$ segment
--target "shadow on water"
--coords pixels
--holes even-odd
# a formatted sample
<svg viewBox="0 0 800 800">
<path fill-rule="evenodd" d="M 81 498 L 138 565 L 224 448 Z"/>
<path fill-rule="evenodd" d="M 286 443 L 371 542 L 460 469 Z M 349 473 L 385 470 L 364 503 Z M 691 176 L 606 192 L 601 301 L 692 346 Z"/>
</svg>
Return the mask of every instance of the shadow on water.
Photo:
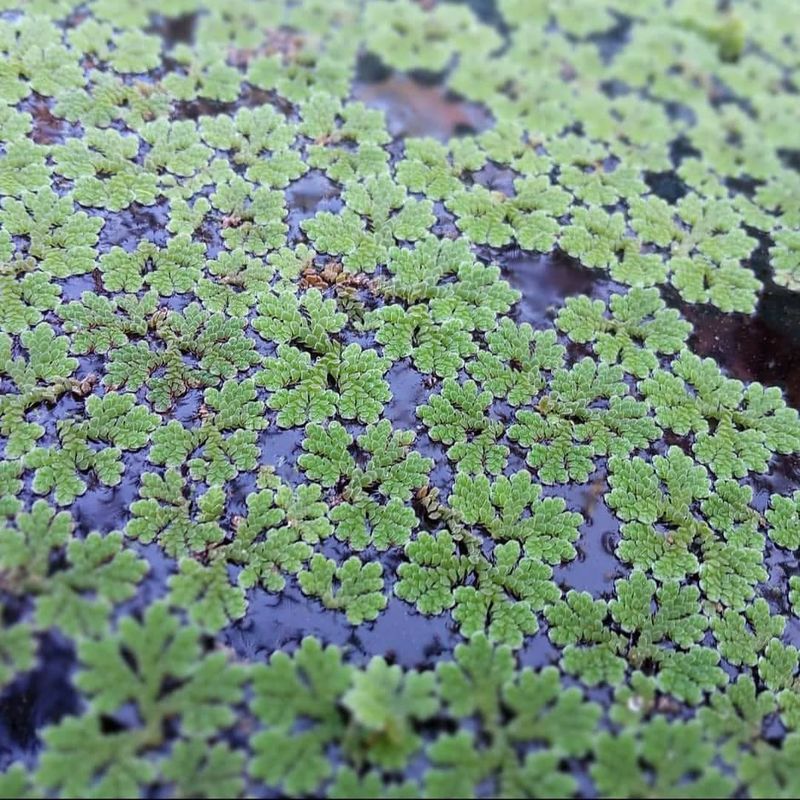
<svg viewBox="0 0 800 800">
<path fill-rule="evenodd" d="M 304 430 L 296 428 L 282 428 L 272 425 L 259 435 L 259 445 L 261 449 L 260 463 L 273 467 L 277 476 L 292 486 L 296 486 L 303 482 L 303 474 L 297 463 L 298 458 L 303 452 L 301 445 L 304 438 Z"/>
<path fill-rule="evenodd" d="M 386 608 L 375 621 L 355 627 L 349 624 L 344 613 L 325 611 L 316 600 L 305 597 L 291 581 L 279 595 L 258 591 L 250 592 L 248 612 L 244 619 L 232 625 L 221 634 L 224 642 L 241 657 L 254 661 L 265 661 L 277 649 L 294 650 L 305 636 L 315 636 L 326 642 L 344 648 L 348 661 L 364 665 L 374 655 L 383 654 L 388 660 L 408 668 L 432 667 L 441 656 L 452 652 L 460 638 L 448 612 L 433 618 L 418 614 L 413 607 L 391 594 Z"/>
<path fill-rule="evenodd" d="M 566 501 L 568 510 L 580 512 L 585 520 L 580 529 L 580 538 L 575 544 L 578 556 L 573 560 L 554 567 L 554 579 L 564 592 L 572 590 L 587 592 L 595 598 L 608 598 L 614 595 L 614 581 L 625 576 L 631 571 L 617 557 L 615 551 L 619 540 L 620 522 L 603 500 L 603 496 L 609 489 L 605 476 L 596 473 L 586 485 L 550 487 L 543 494 L 547 496 L 562 496 Z"/>
<path fill-rule="evenodd" d="M 394 72 L 383 67 L 374 56 L 363 56 L 357 66 L 357 77 L 353 89 L 353 98 L 372 108 L 380 109 L 385 113 L 389 132 L 394 137 L 432 137 L 444 143 L 454 136 L 479 133 L 489 128 L 493 121 L 492 116 L 484 106 L 466 100 L 446 88 L 443 83 L 443 76 L 417 75 L 413 76 Z"/>
<path fill-rule="evenodd" d="M 683 303 L 681 310 L 685 317 L 692 322 L 694 329 L 689 345 L 699 355 L 712 357 L 733 377 L 746 381 L 759 381 L 766 385 L 776 385 L 785 390 L 789 403 L 800 409 L 800 299 L 789 292 L 769 290 L 762 296 L 757 315 L 726 314 L 710 306 L 691 306 Z"/>
<path fill-rule="evenodd" d="M 18 760 L 30 766 L 40 745 L 39 732 L 46 726 L 57 722 L 66 715 L 80 711 L 80 701 L 71 681 L 71 675 L 75 662 L 75 655 L 72 646 L 56 634 L 43 634 L 40 640 L 38 666 L 34 669 L 21 675 L 0 693 L 0 768 L 4 769 L 10 764 Z"/>
<path fill-rule="evenodd" d="M 198 19 L 200 15 L 199 12 L 190 12 L 176 16 L 169 16 L 155 15 L 153 23 L 147 32 L 163 37 L 167 45 L 186 44 L 190 45 L 194 43 Z"/>
<path fill-rule="evenodd" d="M 142 474 L 153 469 L 152 465 L 147 462 L 145 450 L 131 452 L 124 452 L 121 457 L 124 469 L 120 482 L 113 486 L 106 486 L 98 482 L 92 472 L 87 477 L 87 490 L 75 499 L 70 508 L 70 512 L 74 521 L 76 535 L 85 536 L 93 531 L 106 532 L 123 529 L 130 517 L 130 505 L 140 497 L 138 491 Z"/>
<path fill-rule="evenodd" d="M 500 265 L 503 278 L 521 294 L 521 300 L 511 311 L 511 315 L 517 323 L 529 323 L 535 328 L 550 327 L 558 311 L 569 296 L 587 295 L 594 299 L 606 300 L 614 293 L 625 293 L 626 287 L 613 281 L 602 271 L 584 267 L 576 260 L 558 250 L 548 254 L 533 253 L 517 249 L 506 251 L 483 246 L 477 249 L 482 260 Z"/>
<path fill-rule="evenodd" d="M 667 288 L 662 293 L 669 304 L 678 309 L 695 327 L 688 344 L 698 355 L 713 357 L 730 376 L 746 382 L 758 381 L 766 385 L 775 385 L 784 389 L 788 402 L 796 408 L 800 408 L 800 293 L 791 291 L 778 285 L 773 281 L 769 254 L 770 240 L 752 230 L 747 231 L 759 239 L 759 244 L 745 266 L 749 267 L 764 284 L 755 314 L 725 313 L 710 305 L 695 305 L 682 302 L 673 289 Z"/>
<path fill-rule="evenodd" d="M 323 212 L 339 213 L 343 206 L 339 188 L 321 171 L 312 169 L 300 178 L 289 184 L 285 191 L 286 204 L 289 211 L 287 218 L 290 240 L 296 242 L 305 241 L 305 234 L 301 231 L 300 223 L 304 220 Z"/>
<path fill-rule="evenodd" d="M 55 145 L 62 144 L 70 137 L 80 136 L 82 130 L 80 124 L 73 124 L 53 114 L 52 109 L 54 103 L 52 99 L 45 97 L 33 91 L 29 96 L 20 102 L 18 106 L 19 110 L 31 114 L 31 126 L 30 137 L 33 142 L 42 145 Z"/>
<path fill-rule="evenodd" d="M 129 253 L 136 250 L 140 242 L 148 240 L 159 247 L 166 247 L 169 237 L 166 227 L 169 220 L 169 203 L 165 199 L 149 206 L 133 203 L 127 208 L 115 213 L 109 212 L 98 212 L 97 215 L 104 218 L 105 223 L 100 232 L 98 247 L 99 253 L 107 253 L 112 247 L 119 246 Z"/>
<path fill-rule="evenodd" d="M 392 422 L 393 427 L 408 430 L 415 430 L 419 422 L 416 413 L 416 408 L 426 402 L 430 391 L 425 384 L 425 377 L 414 369 L 408 359 L 404 359 L 393 364 L 385 377 L 389 384 L 392 394 L 392 398 L 384 408 L 383 418 L 388 419 Z"/>
</svg>

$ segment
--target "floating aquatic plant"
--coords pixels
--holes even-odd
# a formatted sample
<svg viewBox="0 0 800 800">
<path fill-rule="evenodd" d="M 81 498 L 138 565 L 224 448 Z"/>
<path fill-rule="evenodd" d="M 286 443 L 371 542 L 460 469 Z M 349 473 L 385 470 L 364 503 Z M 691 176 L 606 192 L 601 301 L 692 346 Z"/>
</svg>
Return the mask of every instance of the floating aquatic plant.
<svg viewBox="0 0 800 800">
<path fill-rule="evenodd" d="M 792 4 L 499 0 L 495 7 L 402 0 L 197 1 L 7 1 L 0 13 L 0 683 L 2 796 L 620 796 L 794 796 L 800 747 L 800 578 L 793 575 L 800 541 L 800 418 L 767 369 L 738 368 L 707 335 L 722 335 L 800 289 L 797 64 Z M 409 129 L 389 99 L 399 76 L 446 117 L 453 136 Z"/>
</svg>

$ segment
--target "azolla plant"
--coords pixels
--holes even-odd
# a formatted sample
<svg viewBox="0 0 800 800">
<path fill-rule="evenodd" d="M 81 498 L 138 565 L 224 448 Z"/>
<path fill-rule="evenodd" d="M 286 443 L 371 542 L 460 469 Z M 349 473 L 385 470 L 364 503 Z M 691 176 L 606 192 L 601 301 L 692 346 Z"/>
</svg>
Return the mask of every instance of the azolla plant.
<svg viewBox="0 0 800 800">
<path fill-rule="evenodd" d="M 321 796 L 342 797 L 797 796 L 800 792 L 800 425 L 796 376 L 764 372 L 729 356 L 743 341 L 708 344 L 731 320 L 753 338 L 778 318 L 800 320 L 800 208 L 797 8 L 788 0 L 499 0 L 495 3 L 319 0 L 0 0 L 0 685 L 0 795 L 12 797 Z"/>
</svg>

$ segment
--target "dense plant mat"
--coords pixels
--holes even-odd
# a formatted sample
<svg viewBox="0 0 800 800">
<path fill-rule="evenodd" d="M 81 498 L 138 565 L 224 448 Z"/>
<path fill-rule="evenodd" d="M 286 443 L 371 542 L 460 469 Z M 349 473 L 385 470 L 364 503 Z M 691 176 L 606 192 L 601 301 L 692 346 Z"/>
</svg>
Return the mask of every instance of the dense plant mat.
<svg viewBox="0 0 800 800">
<path fill-rule="evenodd" d="M 428 796 L 797 796 L 800 792 L 800 419 L 800 178 L 797 7 L 787 0 L 499 0 L 469 5 L 405 0 L 207 0 L 0 0 L 0 686 L 0 796 Z"/>
</svg>

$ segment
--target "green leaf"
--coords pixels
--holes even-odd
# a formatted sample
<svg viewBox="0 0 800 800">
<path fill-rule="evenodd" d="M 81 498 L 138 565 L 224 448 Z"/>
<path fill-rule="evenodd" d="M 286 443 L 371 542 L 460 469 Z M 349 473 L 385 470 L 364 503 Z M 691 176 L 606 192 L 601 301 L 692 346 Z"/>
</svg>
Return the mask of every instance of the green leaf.
<svg viewBox="0 0 800 800">
<path fill-rule="evenodd" d="M 337 405 L 341 416 L 347 420 L 356 420 L 363 423 L 377 422 L 385 404 L 392 396 L 389 385 L 383 378 L 390 365 L 389 360 L 380 358 L 373 350 L 364 350 L 356 342 L 344 348 L 339 354 L 331 354 L 322 360 L 329 374 L 336 383 L 339 394 Z"/>
<path fill-rule="evenodd" d="M 294 796 L 313 792 L 332 772 L 326 749 L 343 735 L 344 721 L 338 707 L 339 700 L 351 685 L 351 667 L 343 665 L 341 651 L 335 646 L 324 647 L 316 640 L 306 636 L 293 657 L 281 651 L 272 654 L 268 665 L 259 665 L 254 669 L 252 710 L 267 728 L 252 737 L 254 755 L 250 765 L 251 775 Z M 302 727 L 294 724 L 299 720 L 307 721 Z"/>
<path fill-rule="evenodd" d="M 683 321 L 675 309 L 667 309 L 657 290 L 633 288 L 628 295 L 613 295 L 608 305 L 611 317 L 606 317 L 606 305 L 601 301 L 591 301 L 588 297 L 568 298 L 564 309 L 558 314 L 557 325 L 574 341 L 580 343 L 592 343 L 595 351 L 601 361 L 612 364 L 620 363 L 626 371 L 641 379 L 659 366 L 659 356 L 673 355 L 682 349 L 691 330 L 690 323 Z"/>
<path fill-rule="evenodd" d="M 175 714 L 180 715 L 186 733 L 192 735 L 206 735 L 231 725 L 235 719 L 230 704 L 240 698 L 244 671 L 227 663 L 224 653 L 201 654 L 197 631 L 190 627 L 181 627 L 176 619 L 170 616 L 164 603 L 150 606 L 141 623 L 129 616 L 121 620 L 116 634 L 101 641 L 88 641 L 82 644 L 79 653 L 83 668 L 76 679 L 77 686 L 92 698 L 93 708 L 100 713 L 114 713 L 126 702 L 136 703 L 143 725 L 151 725 Z M 162 692 L 163 682 L 169 678 L 176 679 L 179 685 Z"/>
<path fill-rule="evenodd" d="M 122 534 L 114 532 L 104 536 L 92 531 L 85 539 L 72 539 L 67 546 L 67 566 L 49 576 L 36 602 L 36 621 L 43 628 L 55 626 L 73 637 L 106 635 L 113 607 L 134 596 L 138 585 L 148 570 L 147 562 L 137 557 L 133 551 L 125 549 Z"/>
<path fill-rule="evenodd" d="M 790 645 L 783 645 L 778 638 L 773 638 L 768 643 L 763 655 L 759 658 L 758 665 L 759 676 L 770 690 L 776 691 L 793 686 L 798 666 L 798 649 Z"/>
<path fill-rule="evenodd" d="M 336 525 L 336 535 L 339 540 L 346 541 L 355 550 L 363 550 L 371 544 L 379 551 L 385 551 L 390 547 L 403 546 L 410 538 L 413 530 L 417 524 L 417 517 L 413 510 L 407 507 L 398 498 L 393 498 L 385 506 L 368 499 L 363 499 L 353 503 L 340 503 L 331 510 L 330 518 Z"/>
<path fill-rule="evenodd" d="M 478 351 L 476 358 L 467 365 L 467 370 L 473 378 L 496 397 L 506 399 L 513 406 L 525 405 L 546 386 L 547 373 L 551 373 L 562 366 L 565 349 L 558 343 L 554 331 L 534 331 L 526 322 L 518 326 L 508 319 L 502 319 L 497 329 L 487 335 L 488 351 Z"/>
<path fill-rule="evenodd" d="M 778 546 L 795 550 L 800 548 L 800 490 L 793 494 L 791 498 L 778 495 L 773 495 L 770 499 L 770 507 L 766 512 L 765 516 L 770 525 L 768 532 L 770 537 Z"/>
<path fill-rule="evenodd" d="M 552 570 L 541 562 L 528 557 L 520 558 L 521 548 L 518 542 L 512 541 L 504 545 L 497 545 L 494 550 L 494 564 L 478 573 L 478 586 L 459 586 L 454 593 L 456 605 L 453 611 L 453 618 L 460 623 L 462 633 L 468 637 L 485 630 L 490 641 L 508 645 L 515 649 L 522 645 L 525 636 L 536 633 L 538 625 L 534 612 L 542 610 L 560 597 L 560 592 L 552 581 Z"/>
<path fill-rule="evenodd" d="M 658 716 L 638 731 L 623 732 L 619 734 L 604 732 L 600 734 L 595 751 L 596 760 L 590 771 L 600 793 L 623 797 L 639 797 L 650 794 L 665 797 L 700 796 L 729 796 L 734 784 L 713 765 L 713 747 L 703 740 L 703 729 L 695 722 L 670 721 Z"/>
<path fill-rule="evenodd" d="M 772 616 L 767 601 L 760 597 L 751 605 L 745 608 L 743 613 L 738 613 L 730 609 L 725 610 L 722 616 L 712 620 L 712 628 L 718 643 L 720 653 L 730 664 L 739 665 L 756 666 L 759 656 L 773 638 L 780 637 L 783 633 L 785 621 L 781 616 Z"/>
<path fill-rule="evenodd" d="M 284 573 L 296 574 L 310 558 L 313 551 L 311 546 L 330 535 L 332 527 L 326 516 L 328 508 L 322 500 L 322 489 L 314 484 L 301 485 L 294 493 L 288 486 L 279 484 L 247 496 L 247 517 L 235 519 L 236 535 L 226 556 L 244 567 L 239 577 L 239 583 L 246 589 L 259 582 L 270 591 L 281 591 L 285 584 Z"/>
<path fill-rule="evenodd" d="M 245 754 L 231 749 L 227 744 L 217 743 L 210 747 L 202 741 L 178 741 L 173 748 L 168 759 L 162 764 L 162 773 L 167 780 L 171 780 L 183 795 L 197 797 L 217 797 L 236 796 L 241 793 L 244 782 L 242 776 L 245 765 Z"/>
<path fill-rule="evenodd" d="M 471 478 L 462 473 L 457 474 L 449 503 L 468 525 L 479 525 L 487 530 L 494 539 L 501 541 L 511 539 L 522 543 L 527 555 L 554 564 L 573 559 L 577 555 L 573 544 L 579 537 L 578 528 L 584 520 L 578 512 L 566 511 L 566 501 L 557 497 L 541 497 L 541 487 L 533 483 L 529 472 L 516 472 L 509 477 L 500 476 L 492 483 L 483 475 Z"/>
<path fill-rule="evenodd" d="M 436 668 L 442 699 L 453 714 L 459 719 L 476 713 L 489 725 L 498 723 L 502 689 L 511 681 L 514 670 L 514 659 L 510 648 L 502 646 L 493 648 L 484 635 L 478 634 L 467 643 L 457 645 L 454 652 L 455 660 L 440 662 Z"/>
<path fill-rule="evenodd" d="M 692 705 L 698 705 L 706 693 L 726 684 L 728 680 L 726 673 L 718 666 L 720 656 L 715 650 L 705 647 L 696 647 L 684 652 L 673 652 L 667 656 L 661 667 L 657 679 L 657 684 L 662 691 Z"/>
<path fill-rule="evenodd" d="M 793 450 L 797 445 L 800 428 L 796 411 L 786 407 L 777 387 L 766 389 L 760 384 L 754 383 L 745 388 L 741 382 L 724 377 L 714 362 L 684 351 L 673 364 L 673 374 L 658 372 L 640 384 L 641 392 L 653 403 L 658 423 L 682 436 L 692 431 L 697 435 L 692 449 L 700 461 L 710 467 L 719 478 L 743 477 L 750 471 L 764 472 L 771 452 Z"/>
<path fill-rule="evenodd" d="M 185 481 L 177 471 L 168 468 L 163 477 L 155 473 L 143 473 L 139 493 L 140 499 L 133 502 L 130 507 L 132 517 L 127 526 L 125 534 L 146 544 L 157 541 L 167 554 L 173 557 L 201 552 L 222 540 L 224 534 L 218 523 L 224 504 L 224 494 L 220 488 L 212 487 L 202 495 L 192 491 L 184 493 Z"/>
<path fill-rule="evenodd" d="M 381 656 L 375 656 L 365 669 L 354 673 L 352 686 L 341 699 L 360 729 L 356 734 L 359 740 L 356 745 L 368 761 L 390 769 L 402 768 L 422 743 L 412 726 L 414 721 L 425 721 L 434 715 L 439 705 L 435 692 L 435 675 L 431 672 L 421 673 L 411 670 L 404 673 L 398 665 L 389 666 Z"/>
<path fill-rule="evenodd" d="M 138 450 L 145 446 L 149 440 L 149 436 L 160 423 L 160 417 L 151 413 L 143 406 L 137 405 L 134 395 L 111 392 L 100 397 L 92 396 L 86 399 L 86 408 L 89 418 L 86 428 L 87 435 L 90 439 L 105 442 L 122 450 Z"/>
<path fill-rule="evenodd" d="M 0 687 L 4 687 L 10 683 L 20 674 L 33 668 L 36 663 L 36 643 L 31 626 L 25 623 L 17 623 L 17 624 L 4 626 L 0 634 Z"/>
<path fill-rule="evenodd" d="M 168 598 L 170 605 L 185 608 L 192 623 L 203 629 L 214 632 L 243 617 L 247 608 L 243 590 L 230 584 L 225 563 L 219 559 L 206 567 L 189 558 L 183 558 L 179 563 L 179 573 L 169 579 L 170 592 Z"/>
<path fill-rule="evenodd" d="M 359 626 L 362 622 L 374 620 L 385 607 L 388 601 L 383 593 L 383 566 L 377 562 L 362 563 L 358 557 L 353 556 L 337 567 L 336 562 L 319 554 L 315 554 L 307 570 L 299 572 L 298 581 L 303 592 L 308 595 L 319 598 L 326 608 L 345 611 L 350 624 Z"/>
<path fill-rule="evenodd" d="M 470 570 L 467 560 L 462 556 L 458 555 L 451 535 L 445 531 L 435 536 L 423 531 L 416 539 L 405 545 L 405 553 L 409 561 L 400 565 L 397 570 L 399 580 L 395 585 L 395 594 L 402 599 L 416 604 L 420 612 L 430 615 L 438 614 L 454 605 L 455 601 L 453 594 L 454 587 L 462 582 L 465 576 Z"/>
<path fill-rule="evenodd" d="M 342 475 L 347 475 L 354 468 L 355 464 L 348 450 L 353 441 L 352 437 L 340 423 L 332 422 L 326 428 L 314 423 L 307 425 L 305 431 L 306 435 L 302 445 L 306 452 L 298 458 L 299 465 L 312 480 L 317 480 L 324 486 L 333 486 Z"/>
<path fill-rule="evenodd" d="M 740 747 L 760 738 L 765 718 L 775 710 L 775 699 L 767 692 L 757 693 L 755 682 L 749 675 L 741 675 L 735 682 L 729 683 L 724 693 L 718 692 L 711 695 L 709 705 L 698 710 L 698 717 L 703 725 L 722 746 L 723 757 L 728 764 L 737 766 L 743 754 Z"/>
<path fill-rule="evenodd" d="M 346 314 L 337 311 L 335 300 L 325 299 L 317 289 L 311 288 L 299 298 L 292 292 L 268 293 L 261 297 L 258 307 L 258 315 L 253 322 L 253 328 L 266 340 L 281 344 L 296 343 L 321 354 L 327 352 L 331 347 L 332 335 L 342 330 L 346 320 Z"/>
<path fill-rule="evenodd" d="M 467 381 L 461 384 L 451 379 L 444 381 L 441 393 L 430 397 L 429 404 L 417 408 L 417 414 L 428 429 L 432 439 L 448 444 L 466 441 L 468 431 L 483 431 L 488 423 L 484 413 L 491 403 L 491 395 L 487 392 L 479 393 L 475 382 Z"/>
</svg>

